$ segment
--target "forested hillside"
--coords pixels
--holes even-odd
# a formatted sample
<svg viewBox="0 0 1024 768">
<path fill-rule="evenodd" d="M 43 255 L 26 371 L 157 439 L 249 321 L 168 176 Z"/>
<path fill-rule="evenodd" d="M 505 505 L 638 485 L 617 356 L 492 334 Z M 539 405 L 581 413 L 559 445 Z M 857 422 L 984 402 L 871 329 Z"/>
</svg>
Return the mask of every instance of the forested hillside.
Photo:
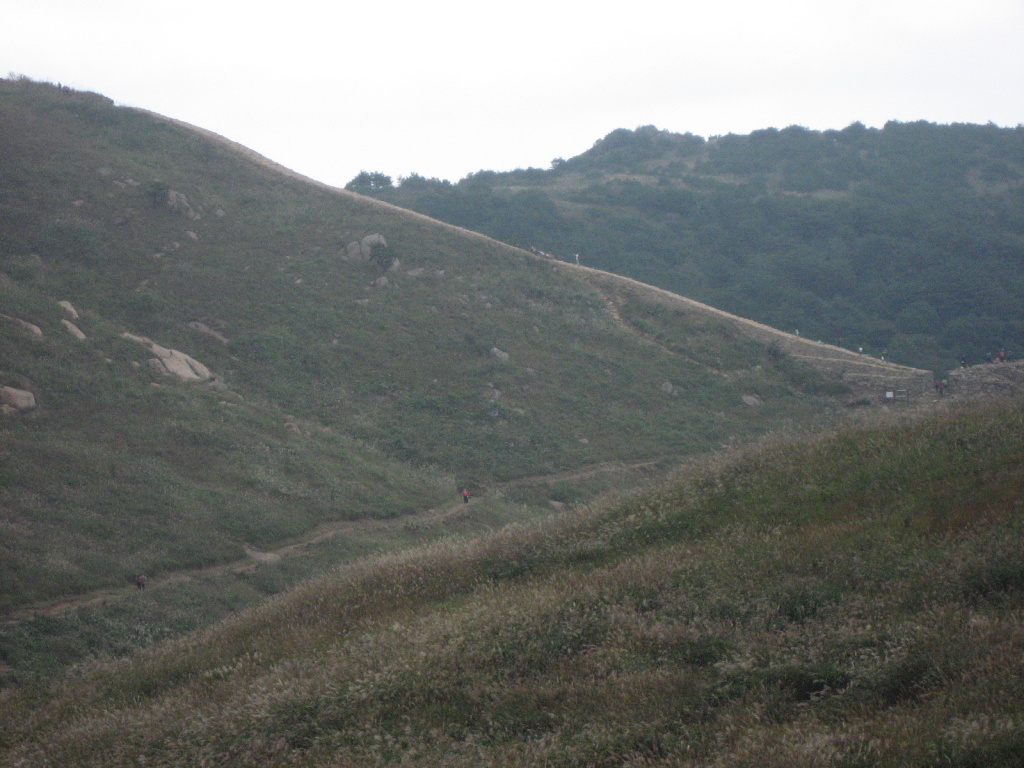
<svg viewBox="0 0 1024 768">
<path fill-rule="evenodd" d="M 1019 352 L 1024 341 L 1024 128 L 892 122 L 877 130 L 855 123 L 842 130 L 814 131 L 795 126 L 706 139 L 647 128 L 614 131 L 578 157 L 554 161 L 551 168 L 475 173 L 454 184 L 415 175 L 395 181 L 381 173 L 363 172 L 348 187 L 570 261 L 580 254 L 584 264 L 630 276 L 775 327 L 935 371 L 983 361 L 1003 348 Z"/>
</svg>

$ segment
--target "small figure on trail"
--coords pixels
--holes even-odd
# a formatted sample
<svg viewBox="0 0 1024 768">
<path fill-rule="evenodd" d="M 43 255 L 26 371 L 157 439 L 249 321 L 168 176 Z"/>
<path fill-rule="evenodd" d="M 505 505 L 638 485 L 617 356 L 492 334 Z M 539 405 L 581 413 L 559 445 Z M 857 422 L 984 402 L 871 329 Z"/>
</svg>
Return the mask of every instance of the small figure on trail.
<svg viewBox="0 0 1024 768">
<path fill-rule="evenodd" d="M 469 503 L 470 496 L 470 492 L 468 488 L 464 488 L 462 492 L 462 496 L 464 503 Z"/>
<path fill-rule="evenodd" d="M 146 576 L 140 574 L 135 577 L 134 582 L 138 590 L 144 590 L 146 585 L 147 580 Z"/>
<path fill-rule="evenodd" d="M 580 254 L 576 253 L 575 256 L 575 263 L 578 265 L 580 265 Z"/>
</svg>

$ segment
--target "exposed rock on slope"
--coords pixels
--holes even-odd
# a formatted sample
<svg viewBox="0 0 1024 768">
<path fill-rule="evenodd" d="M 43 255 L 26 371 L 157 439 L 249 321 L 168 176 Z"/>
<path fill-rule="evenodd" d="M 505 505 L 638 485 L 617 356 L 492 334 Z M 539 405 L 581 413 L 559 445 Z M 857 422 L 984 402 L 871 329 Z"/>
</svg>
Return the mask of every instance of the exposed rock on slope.
<svg viewBox="0 0 1024 768">
<path fill-rule="evenodd" d="M 0 387 L 0 413 L 7 415 L 15 412 L 31 410 L 36 407 L 36 403 L 35 396 L 29 391 L 8 386 Z"/>
<path fill-rule="evenodd" d="M 43 333 L 40 327 L 34 324 L 24 320 L 4 314 L 0 314 L 0 318 L 11 321 L 33 336 L 39 338 L 43 337 Z"/>
<path fill-rule="evenodd" d="M 188 327 L 202 334 L 216 339 L 226 345 L 230 343 L 230 341 L 225 335 L 201 322 L 197 321 L 188 323 Z"/>
<path fill-rule="evenodd" d="M 175 377 L 184 382 L 199 383 L 206 383 L 214 380 L 214 375 L 207 367 L 190 356 L 177 350 L 167 348 L 157 344 L 150 339 L 125 332 L 121 337 L 135 342 L 145 347 L 156 356 L 148 360 L 151 367 L 163 375 Z"/>
<path fill-rule="evenodd" d="M 87 337 L 76 325 L 69 320 L 65 319 L 61 319 L 61 323 L 69 333 L 75 338 L 79 340 L 85 340 Z"/>
</svg>

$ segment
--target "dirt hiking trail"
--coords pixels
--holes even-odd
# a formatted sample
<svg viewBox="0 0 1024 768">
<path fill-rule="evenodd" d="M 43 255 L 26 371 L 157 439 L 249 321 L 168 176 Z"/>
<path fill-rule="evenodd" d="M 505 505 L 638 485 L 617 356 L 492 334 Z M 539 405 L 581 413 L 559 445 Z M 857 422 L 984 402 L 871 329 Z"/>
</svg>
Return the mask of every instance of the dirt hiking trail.
<svg viewBox="0 0 1024 768">
<path fill-rule="evenodd" d="M 149 580 L 145 590 L 149 592 L 176 588 L 187 582 L 214 578 L 223 575 L 251 572 L 262 563 L 269 564 L 279 563 L 287 558 L 304 556 L 315 545 L 340 537 L 357 538 L 394 531 L 410 525 L 421 527 L 435 525 L 451 519 L 475 514 L 475 505 L 460 500 L 443 507 L 394 518 L 335 521 L 319 525 L 297 539 L 272 549 L 260 550 L 248 544 L 241 544 L 246 556 L 240 559 L 211 565 L 164 572 Z M 84 608 L 103 607 L 115 601 L 131 599 L 138 590 L 133 582 L 126 580 L 122 586 L 105 587 L 76 595 L 22 606 L 0 617 L 0 631 L 37 617 L 46 616 L 53 617 Z M 502 483 L 495 483 L 484 489 L 484 494 L 520 486 L 531 486 L 582 479 L 601 474 L 635 470 L 645 471 L 654 470 L 663 459 L 649 459 L 630 463 L 612 462 L 584 467 L 561 473 L 519 479 Z M 552 501 L 551 507 L 557 511 L 565 506 Z"/>
<path fill-rule="evenodd" d="M 315 528 L 301 538 L 276 548 L 263 551 L 246 544 L 242 545 L 246 558 L 207 566 L 163 572 L 155 579 L 151 579 L 146 586 L 147 591 L 162 590 L 178 586 L 184 582 L 252 571 L 261 563 L 277 563 L 288 557 L 301 556 L 312 546 L 337 537 L 388 531 L 412 523 L 420 525 L 434 524 L 456 515 L 469 513 L 472 508 L 460 501 L 442 509 L 432 509 L 419 514 L 387 519 L 371 519 L 325 523 Z M 75 610 L 106 605 L 112 602 L 129 598 L 138 590 L 132 581 L 125 581 L 123 586 L 107 587 L 70 597 L 36 603 L 18 608 L 0 618 L 0 629 L 7 629 L 29 619 L 41 616 L 56 616 Z"/>
</svg>

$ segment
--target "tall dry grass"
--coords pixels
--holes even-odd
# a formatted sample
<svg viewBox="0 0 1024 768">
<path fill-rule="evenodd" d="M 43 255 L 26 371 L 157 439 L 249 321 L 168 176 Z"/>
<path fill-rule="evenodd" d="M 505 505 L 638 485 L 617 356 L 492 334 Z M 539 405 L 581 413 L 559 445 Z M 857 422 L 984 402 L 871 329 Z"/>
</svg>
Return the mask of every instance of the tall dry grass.
<svg viewBox="0 0 1024 768">
<path fill-rule="evenodd" d="M 1019 765 L 1024 741 L 1024 568 L 1022 531 L 1024 409 L 1018 403 L 943 414 L 902 424 L 862 427 L 817 440 L 773 443 L 690 467 L 664 488 L 475 540 L 449 540 L 416 551 L 361 561 L 226 623 L 122 661 L 84 665 L 51 686 L 4 692 L 3 760 L 12 765 L 556 766 L 1001 766 Z"/>
</svg>

